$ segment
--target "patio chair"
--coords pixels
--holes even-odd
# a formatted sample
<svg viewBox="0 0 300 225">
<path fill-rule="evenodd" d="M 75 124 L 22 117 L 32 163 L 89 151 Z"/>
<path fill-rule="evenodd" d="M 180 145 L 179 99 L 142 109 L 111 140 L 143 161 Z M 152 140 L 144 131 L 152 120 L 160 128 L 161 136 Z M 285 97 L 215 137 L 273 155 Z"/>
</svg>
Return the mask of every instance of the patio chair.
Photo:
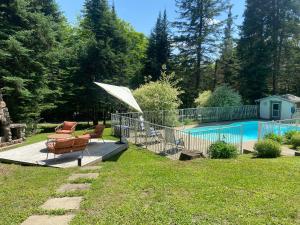
<svg viewBox="0 0 300 225">
<path fill-rule="evenodd" d="M 103 138 L 103 134 L 105 127 L 105 125 L 99 124 L 98 126 L 97 124 L 93 132 L 89 132 L 85 133 L 81 136 L 78 137 L 80 137 L 89 139 L 91 141 L 93 139 L 98 139 L 98 138 L 102 139 L 103 143 L 105 143 L 105 140 Z"/>
<path fill-rule="evenodd" d="M 64 154 L 81 151 L 83 157 L 83 152 L 86 150 L 88 153 L 89 154 L 87 147 L 89 140 L 85 138 L 74 138 L 72 139 L 58 140 L 51 142 L 46 143 L 48 152 L 47 153 L 47 160 L 49 152 L 54 154 L 54 159 L 57 154 Z"/>
<path fill-rule="evenodd" d="M 150 127 L 148 123 L 145 128 L 146 129 L 145 132 L 146 133 L 145 136 L 149 139 L 152 141 L 150 142 L 159 143 L 163 140 L 164 140 L 162 135 L 160 131 L 155 129 L 154 127 Z"/>
<path fill-rule="evenodd" d="M 177 138 L 173 129 L 167 128 L 165 130 L 165 151 L 167 148 L 169 144 L 172 148 L 171 150 L 174 155 L 175 152 L 175 154 L 184 150 L 185 150 L 185 143 L 183 138 Z M 169 150 L 168 153 L 171 153 Z"/>
<path fill-rule="evenodd" d="M 70 122 L 66 121 L 64 122 L 55 128 L 55 132 L 58 134 L 72 134 L 74 132 L 77 125 L 77 123 L 75 122 Z"/>
</svg>

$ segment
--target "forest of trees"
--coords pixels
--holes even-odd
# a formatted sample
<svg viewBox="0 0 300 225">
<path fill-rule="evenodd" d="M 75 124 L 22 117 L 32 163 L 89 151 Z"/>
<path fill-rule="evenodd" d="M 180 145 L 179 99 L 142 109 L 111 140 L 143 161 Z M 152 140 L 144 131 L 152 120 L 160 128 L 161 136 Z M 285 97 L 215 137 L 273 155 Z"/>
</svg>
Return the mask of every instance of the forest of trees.
<svg viewBox="0 0 300 225">
<path fill-rule="evenodd" d="M 181 97 L 182 107 L 193 107 L 195 98 L 203 91 L 214 90 L 219 84 L 226 84 L 242 94 L 244 104 L 253 104 L 256 99 L 272 94 L 290 93 L 300 96 L 300 0 L 246 0 L 243 25 L 236 27 L 231 3 L 226 0 L 176 0 L 178 15 L 176 21 L 168 21 L 168 11 L 158 12 L 158 18 L 149 37 L 134 30 L 132 26 L 118 17 L 115 7 L 106 0 L 85 0 L 78 26 L 73 26 L 69 24 L 54 0 L 6 0 L 0 2 L 0 87 L 10 111 L 12 119 L 17 122 L 40 121 L 57 121 L 65 119 L 88 120 L 97 120 L 115 109 L 115 102 L 93 84 L 93 80 L 118 85 L 123 85 L 135 89 L 149 80 L 155 81 L 160 79 L 162 65 L 166 66 L 168 72 L 175 72 L 180 87 L 183 91 Z M 220 20 L 225 15 L 226 19 Z"/>
</svg>

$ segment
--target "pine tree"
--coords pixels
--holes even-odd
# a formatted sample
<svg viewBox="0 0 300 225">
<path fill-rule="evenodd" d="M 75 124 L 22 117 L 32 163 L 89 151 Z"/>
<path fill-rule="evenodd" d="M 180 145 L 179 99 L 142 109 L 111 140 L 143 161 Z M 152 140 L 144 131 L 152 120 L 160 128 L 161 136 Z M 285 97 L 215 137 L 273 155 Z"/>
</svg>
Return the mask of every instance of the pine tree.
<svg viewBox="0 0 300 225">
<path fill-rule="evenodd" d="M 226 21 L 226 25 L 224 29 L 224 37 L 223 42 L 221 46 L 221 55 L 220 60 L 216 62 L 218 65 L 216 65 L 217 69 L 222 76 L 222 83 L 226 83 L 235 88 L 239 87 L 238 86 L 238 74 L 239 66 L 236 54 L 236 50 L 234 46 L 235 42 L 233 38 L 234 28 L 233 26 L 234 18 L 232 14 L 232 5 L 230 5 L 228 9 L 228 16 Z M 219 65 L 219 69 L 217 66 Z"/>
<path fill-rule="evenodd" d="M 13 120 L 18 121 L 22 121 L 30 119 L 37 120 L 40 116 L 42 112 L 54 108 L 56 103 L 47 101 L 55 94 L 58 89 L 56 85 L 52 90 L 48 85 L 50 80 L 53 80 L 52 74 L 57 65 L 57 58 L 53 56 L 56 49 L 59 49 L 61 35 L 59 32 L 59 26 L 57 18 L 61 18 L 54 1 L 47 1 L 47 4 L 39 4 L 45 1 L 28 1 L 22 0 L 10 1 L 1 4 L 0 11 L 1 28 L 0 31 L 0 44 L 1 48 L 0 55 L 1 64 L 0 75 L 0 84 L 5 96 L 4 96 L 9 108 Z M 49 10 L 50 5 L 54 7 Z"/>
<path fill-rule="evenodd" d="M 253 101 L 262 97 L 268 93 L 267 84 L 267 78 L 269 74 L 271 61 L 269 55 L 270 55 L 270 51 L 266 42 L 265 41 L 265 18 L 264 14 L 267 9 L 267 5 L 265 0 L 248 0 L 246 4 L 245 19 L 242 26 L 241 35 L 238 45 L 239 57 L 241 61 L 240 83 L 241 81 L 240 91 L 245 100 Z"/>
<path fill-rule="evenodd" d="M 288 65 L 294 68 L 297 64 L 294 57 L 297 57 L 297 53 L 289 55 L 289 53 L 296 52 L 299 47 L 296 43 L 299 41 L 300 23 L 299 9 L 300 5 L 295 0 L 248 0 L 246 5 L 245 20 L 242 27 L 241 38 L 238 46 L 241 63 L 241 91 L 245 99 L 252 101 L 269 94 L 280 94 L 281 91 L 286 90 L 286 79 L 283 78 Z M 297 73 L 287 75 L 290 77 L 296 77 Z M 290 51 L 291 48 L 296 51 Z"/>
<path fill-rule="evenodd" d="M 268 40 L 270 47 L 271 51 L 272 63 L 272 79 L 271 77 L 272 82 L 271 86 L 272 88 L 271 92 L 274 94 L 278 94 L 280 91 L 280 76 L 282 75 L 284 67 L 284 52 L 292 46 L 294 41 L 299 41 L 300 23 L 300 6 L 299 1 L 293 0 L 268 0 L 269 7 L 269 11 L 267 11 L 267 16 L 266 24 L 267 29 L 266 32 L 269 36 Z M 293 61 L 293 55 L 289 55 L 291 56 L 287 56 L 289 62 Z M 295 64 L 290 66 L 295 67 Z"/>
<path fill-rule="evenodd" d="M 163 16 L 160 12 L 154 29 L 153 30 L 150 35 L 148 48 L 147 51 L 147 56 L 144 73 L 146 75 L 150 75 L 154 81 L 158 80 L 160 78 L 162 65 L 166 65 L 169 69 L 170 64 L 171 52 L 171 46 L 170 35 L 169 24 L 166 11 L 165 9 Z"/>
<path fill-rule="evenodd" d="M 187 85 L 190 93 L 192 92 L 190 98 L 193 99 L 197 96 L 201 87 L 201 82 L 205 80 L 203 78 L 204 76 L 205 64 L 210 61 L 217 50 L 217 42 L 218 42 L 221 30 L 220 30 L 222 23 L 216 19 L 225 8 L 225 4 L 223 0 L 175 0 L 180 14 L 180 19 L 173 24 L 178 29 L 178 34 L 176 38 L 178 48 L 180 52 L 181 58 L 187 60 L 184 64 L 191 68 L 189 74 Z"/>
</svg>

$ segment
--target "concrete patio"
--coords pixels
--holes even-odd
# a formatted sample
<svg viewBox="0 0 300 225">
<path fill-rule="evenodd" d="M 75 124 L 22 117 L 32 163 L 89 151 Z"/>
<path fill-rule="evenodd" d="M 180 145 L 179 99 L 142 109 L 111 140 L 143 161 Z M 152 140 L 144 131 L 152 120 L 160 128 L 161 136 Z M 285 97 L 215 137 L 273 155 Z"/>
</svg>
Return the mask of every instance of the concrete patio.
<svg viewBox="0 0 300 225">
<path fill-rule="evenodd" d="M 78 166 L 78 159 L 81 155 L 81 152 L 77 152 L 60 155 L 56 155 L 56 157 L 51 153 L 49 153 L 49 157 L 47 160 L 47 151 L 45 141 L 21 147 L 6 151 L 0 153 L 0 162 L 17 163 L 15 164 L 30 165 L 45 166 L 61 168 L 67 168 L 74 167 Z M 88 144 L 88 152 L 86 151 L 84 152 L 82 160 L 82 166 L 86 166 L 90 165 L 106 160 L 115 155 L 127 149 L 129 145 L 125 144 L 119 145 L 112 141 L 105 141 L 105 143 L 98 141 L 94 141 Z"/>
</svg>

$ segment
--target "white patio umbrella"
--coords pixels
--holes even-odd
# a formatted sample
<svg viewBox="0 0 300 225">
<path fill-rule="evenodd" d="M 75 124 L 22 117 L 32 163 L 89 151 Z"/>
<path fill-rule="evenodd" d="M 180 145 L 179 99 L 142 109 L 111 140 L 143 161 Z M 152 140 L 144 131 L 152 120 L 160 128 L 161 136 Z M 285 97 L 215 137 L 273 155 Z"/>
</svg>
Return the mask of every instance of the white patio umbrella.
<svg viewBox="0 0 300 225">
<path fill-rule="evenodd" d="M 137 111 L 141 113 L 143 113 L 139 105 L 138 104 L 129 88 L 120 86 L 116 86 L 102 83 L 94 82 L 97 85 L 103 89 L 108 93 L 115 97 L 129 106 Z M 120 144 L 124 144 L 122 141 L 122 116 L 119 117 L 120 121 L 119 127 L 120 131 L 120 138 L 119 142 L 116 143 Z"/>
<path fill-rule="evenodd" d="M 129 88 L 120 86 L 116 86 L 102 83 L 94 82 L 97 85 L 103 89 L 108 93 L 115 97 L 129 106 L 135 110 L 141 113 L 143 113 L 141 109 L 133 95 Z"/>
</svg>

